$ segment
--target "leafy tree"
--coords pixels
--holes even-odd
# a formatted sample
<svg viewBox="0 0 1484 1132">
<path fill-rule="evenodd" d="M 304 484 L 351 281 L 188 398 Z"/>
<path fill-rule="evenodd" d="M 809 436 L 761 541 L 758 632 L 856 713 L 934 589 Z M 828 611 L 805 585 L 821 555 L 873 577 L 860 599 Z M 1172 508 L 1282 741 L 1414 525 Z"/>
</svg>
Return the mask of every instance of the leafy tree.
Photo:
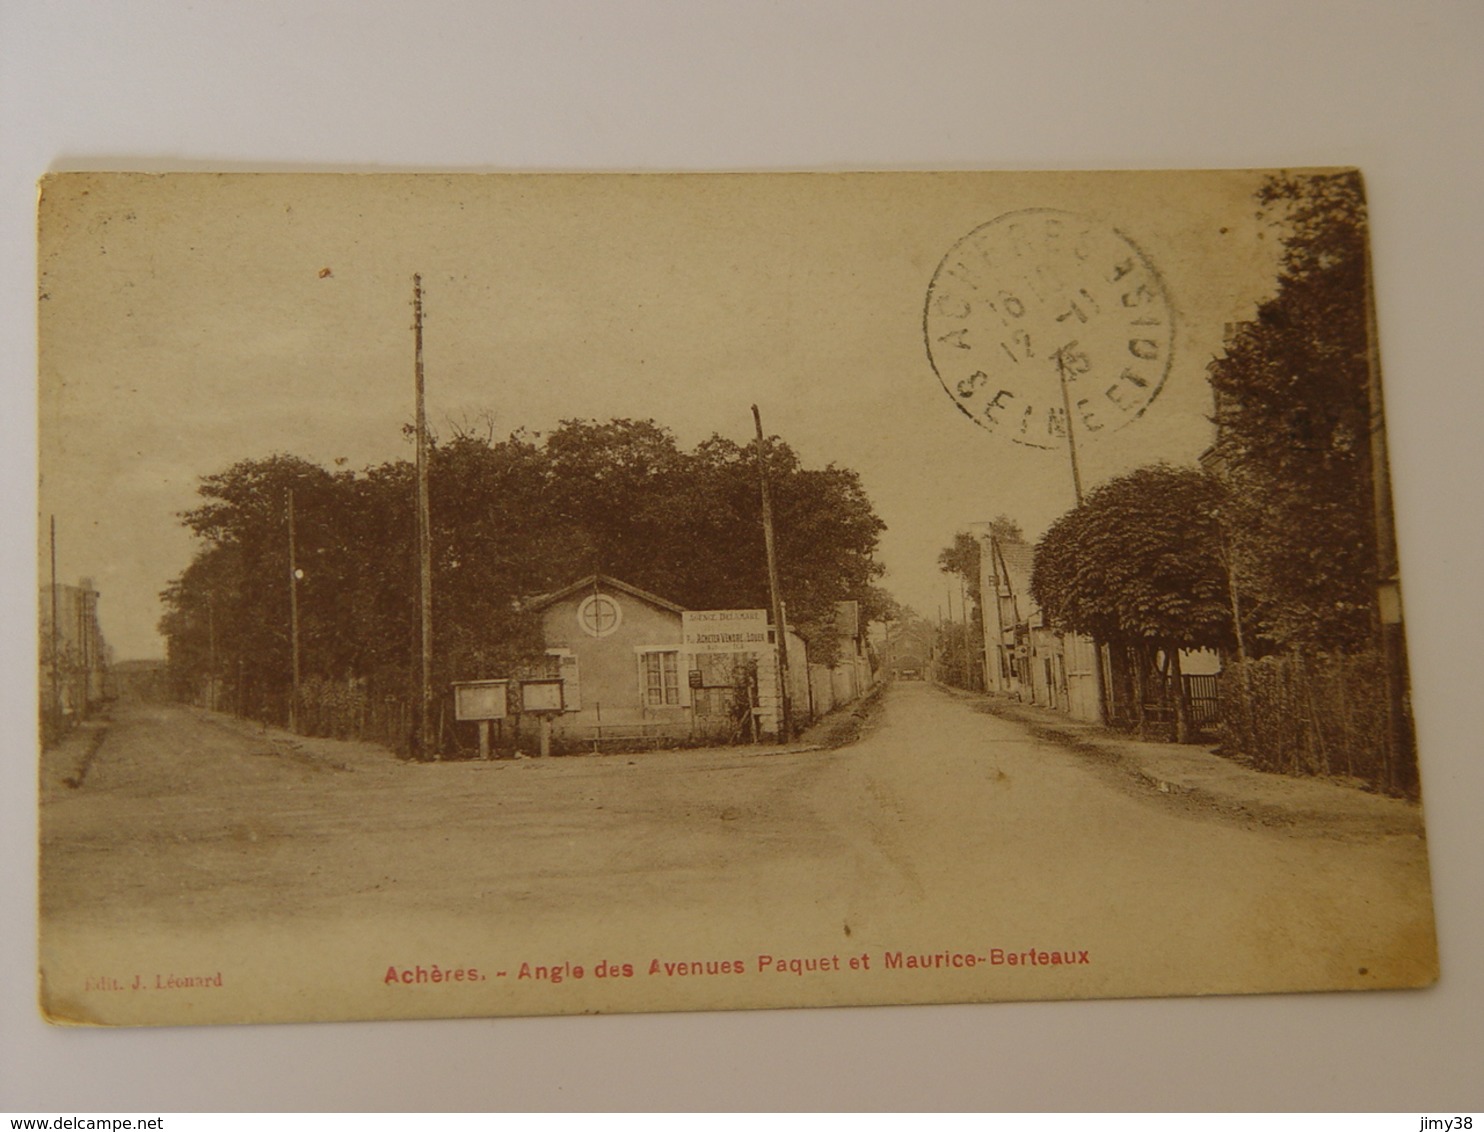
<svg viewBox="0 0 1484 1132">
<path fill-rule="evenodd" d="M 981 542 L 971 534 L 964 532 L 955 533 L 953 544 L 941 550 L 938 556 L 938 565 L 941 573 L 959 577 L 972 589 L 977 589 L 980 576 L 981 562 Z"/>
<path fill-rule="evenodd" d="M 175 695 L 188 699 L 205 692 L 204 684 L 222 673 L 223 661 L 216 651 L 215 605 L 221 595 L 231 592 L 240 573 L 232 551 L 225 547 L 211 545 L 199 552 L 181 576 L 174 580 L 161 596 L 166 608 L 159 627 L 167 643 L 167 670 Z"/>
<path fill-rule="evenodd" d="M 957 532 L 953 544 L 939 551 L 938 562 L 940 572 L 962 578 L 973 600 L 977 612 L 979 605 L 979 585 L 981 574 L 981 540 L 966 532 Z M 989 523 L 990 533 L 998 539 L 1009 542 L 1024 542 L 1024 534 L 1018 522 L 1002 513 Z"/>
<path fill-rule="evenodd" d="M 1210 366 L 1218 432 L 1215 455 L 1233 489 L 1226 522 L 1244 590 L 1251 592 L 1258 648 L 1314 650 L 1361 649 L 1374 641 L 1376 568 L 1375 492 L 1370 444 L 1371 414 L 1365 205 L 1360 177 L 1352 173 L 1271 177 L 1259 199 L 1284 225 L 1282 268 L 1275 296 L 1260 306 L 1255 319 L 1231 328 L 1223 355 Z"/>
<path fill-rule="evenodd" d="M 979 659 L 982 649 L 982 631 L 979 625 L 950 622 L 933 628 L 936 663 L 936 680 L 972 691 L 984 690 Z"/>
<path fill-rule="evenodd" d="M 430 521 L 433 555 L 434 676 L 437 683 L 505 675 L 540 653 L 539 623 L 519 606 L 520 598 L 551 589 L 571 579 L 574 564 L 580 573 L 594 541 L 562 510 L 566 500 L 553 500 L 551 463 L 531 438 L 518 434 L 498 443 L 463 435 L 433 449 L 430 464 Z M 406 587 L 394 592 L 406 595 L 415 581 L 415 542 L 411 478 L 391 503 L 402 512 L 397 526 L 405 543 Z M 412 609 L 405 605 L 409 633 L 420 632 Z"/>
<path fill-rule="evenodd" d="M 888 626 L 916 617 L 911 608 L 898 602 L 888 590 L 876 584 L 872 584 L 868 586 L 862 601 L 862 617 L 865 623 L 877 623 Z"/>
<path fill-rule="evenodd" d="M 781 588 L 789 625 L 809 642 L 812 659 L 831 664 L 839 654 L 835 631 L 835 602 L 852 599 L 867 601 L 866 617 L 871 617 L 872 586 L 883 570 L 873 557 L 883 526 L 854 472 L 831 464 L 821 469 L 805 469 L 790 447 L 775 436 L 765 440 L 764 455 L 770 480 Z M 669 551 L 665 572 L 671 587 L 650 586 L 691 608 L 769 607 L 770 599 L 755 445 L 740 445 L 715 435 L 685 456 L 677 496 L 670 502 Z"/>
<path fill-rule="evenodd" d="M 1176 685 L 1177 739 L 1189 738 L 1189 709 L 1180 680 L 1180 649 L 1229 646 L 1233 638 L 1231 595 L 1223 560 L 1220 513 L 1225 494 L 1220 483 L 1200 470 L 1159 464 L 1137 469 L 1094 489 L 1078 507 L 1057 519 L 1036 547 L 1030 592 L 1053 628 L 1087 635 L 1104 642 L 1129 646 L 1147 661 L 1162 650 Z M 1142 683 L 1145 665 L 1135 673 Z"/>
<path fill-rule="evenodd" d="M 167 638 L 172 671 L 177 685 L 202 679 L 211 663 L 230 679 L 236 709 L 245 714 L 276 713 L 292 684 L 288 502 L 292 492 L 296 511 L 297 557 L 305 576 L 300 585 L 301 642 L 319 656 L 339 645 L 333 630 L 336 575 L 343 571 L 344 540 L 340 535 L 337 503 L 347 479 L 293 456 L 277 455 L 264 460 L 245 461 L 204 479 L 198 490 L 206 502 L 181 518 L 207 544 L 200 555 L 163 595 L 168 610 L 161 627 Z"/>
<path fill-rule="evenodd" d="M 788 607 L 790 623 L 806 638 L 818 662 L 833 664 L 837 659 L 839 639 L 835 632 L 837 601 L 870 598 L 872 584 L 883 570 L 873 557 L 879 533 L 884 530 L 855 472 L 831 465 L 815 470 L 799 468 L 791 475 L 774 477 L 775 520 L 783 595 Z"/>
<path fill-rule="evenodd" d="M 685 461 L 672 435 L 653 421 L 621 420 L 605 422 L 567 420 L 544 440 L 548 516 L 574 537 L 575 558 L 567 565 L 572 577 L 601 571 L 627 580 L 642 577 L 649 583 L 668 582 L 675 576 L 668 562 L 673 517 L 668 508 L 682 488 Z"/>
</svg>

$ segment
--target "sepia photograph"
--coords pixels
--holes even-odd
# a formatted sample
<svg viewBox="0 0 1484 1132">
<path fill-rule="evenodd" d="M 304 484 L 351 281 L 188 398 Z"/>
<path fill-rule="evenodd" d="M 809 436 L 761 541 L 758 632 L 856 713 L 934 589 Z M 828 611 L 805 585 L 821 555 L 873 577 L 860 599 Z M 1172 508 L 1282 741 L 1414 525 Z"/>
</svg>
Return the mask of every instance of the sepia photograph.
<svg viewBox="0 0 1484 1132">
<path fill-rule="evenodd" d="M 1220 995 L 1429 987 L 1439 970 L 1420 788 L 1429 763 L 1414 738 L 1362 170 L 1314 168 L 1211 171 L 615 174 L 57 173 L 44 178 L 39 200 L 39 1000 L 54 1024 L 138 1026 Z"/>
</svg>

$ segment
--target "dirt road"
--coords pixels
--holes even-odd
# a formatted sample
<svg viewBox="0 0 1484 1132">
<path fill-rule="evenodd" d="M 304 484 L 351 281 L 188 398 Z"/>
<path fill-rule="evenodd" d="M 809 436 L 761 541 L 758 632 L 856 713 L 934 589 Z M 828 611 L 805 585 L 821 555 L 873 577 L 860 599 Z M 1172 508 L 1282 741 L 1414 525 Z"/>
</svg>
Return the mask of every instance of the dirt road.
<svg viewBox="0 0 1484 1132">
<path fill-rule="evenodd" d="M 861 742 L 835 751 L 760 753 L 751 748 L 440 765 L 407 765 L 368 745 L 301 739 L 185 708 L 143 706 L 120 714 L 94 755 L 81 788 L 67 786 L 63 755 L 43 765 L 42 957 L 50 1009 L 74 1020 L 158 1021 L 164 1003 L 193 1019 L 482 1013 L 1308 989 L 1419 984 L 1432 976 L 1432 927 L 1425 847 L 1418 835 L 1277 831 L 1193 811 L 927 685 L 897 685 Z M 430 965 L 480 972 L 479 986 L 401 986 L 400 972 Z M 220 987 L 130 992 L 184 972 L 225 973 Z M 520 973 L 564 965 L 563 983 Z M 692 972 L 675 964 L 708 961 L 727 970 Z M 598 964 L 636 973 L 599 981 Z"/>
</svg>

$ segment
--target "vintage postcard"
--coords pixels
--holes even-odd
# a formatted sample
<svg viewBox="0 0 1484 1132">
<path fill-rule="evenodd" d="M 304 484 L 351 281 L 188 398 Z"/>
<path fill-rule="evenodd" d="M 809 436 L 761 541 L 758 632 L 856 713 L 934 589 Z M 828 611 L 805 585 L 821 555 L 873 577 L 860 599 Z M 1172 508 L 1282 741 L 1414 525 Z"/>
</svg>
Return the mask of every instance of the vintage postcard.
<svg viewBox="0 0 1484 1132">
<path fill-rule="evenodd" d="M 52 175 L 40 193 L 40 1004 L 58 1024 L 153 1025 L 1126 997 L 1421 987 L 1438 971 L 1389 494 L 1363 183 L 1354 169 L 1184 172 L 633 175 Z"/>
</svg>

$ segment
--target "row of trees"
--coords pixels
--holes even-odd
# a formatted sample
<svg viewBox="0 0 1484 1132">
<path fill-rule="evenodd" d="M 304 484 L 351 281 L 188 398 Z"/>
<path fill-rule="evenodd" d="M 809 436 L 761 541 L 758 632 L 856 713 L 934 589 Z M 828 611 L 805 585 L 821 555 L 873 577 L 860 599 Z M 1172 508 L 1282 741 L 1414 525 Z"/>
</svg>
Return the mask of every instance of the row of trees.
<svg viewBox="0 0 1484 1132">
<path fill-rule="evenodd" d="M 1210 367 L 1217 435 L 1204 470 L 1156 465 L 1106 483 L 1050 528 L 1037 547 L 1031 592 L 1054 626 L 1149 654 L 1158 649 L 1177 662 L 1180 648 L 1223 648 L 1241 665 L 1270 655 L 1292 657 L 1300 667 L 1327 656 L 1379 653 L 1382 637 L 1377 592 L 1389 568 L 1377 562 L 1390 502 L 1377 484 L 1373 429 L 1378 425 L 1363 192 L 1357 174 L 1274 176 L 1262 188 L 1258 200 L 1283 226 L 1283 256 L 1277 290 L 1250 321 L 1230 327 L 1224 353 Z M 1392 674 L 1388 684 L 1368 690 L 1394 707 L 1393 745 L 1406 746 L 1387 761 L 1387 786 L 1406 790 L 1415 784 L 1402 669 L 1394 660 L 1374 668 Z"/>
<path fill-rule="evenodd" d="M 716 436 L 687 451 L 653 420 L 571 421 L 544 435 L 518 431 L 502 439 L 465 427 L 431 448 L 430 475 L 436 683 L 509 674 L 541 654 L 539 625 L 522 601 L 591 573 L 605 572 L 691 608 L 765 607 L 769 604 L 755 449 Z M 192 562 L 162 595 L 171 673 L 182 692 L 217 687 L 219 701 L 243 714 L 285 716 L 292 678 L 287 498 L 293 493 L 302 676 L 306 682 L 362 681 L 393 696 L 410 698 L 418 654 L 415 469 L 405 460 L 357 471 L 333 470 L 289 455 L 242 462 L 201 480 L 203 503 L 181 517 L 202 543 Z M 838 467 L 806 468 L 788 445 L 775 437 L 766 442 L 784 597 L 793 624 L 827 661 L 836 600 L 864 598 L 866 616 L 877 617 L 887 597 L 877 586 L 876 540 L 884 529 L 854 472 Z"/>
</svg>

